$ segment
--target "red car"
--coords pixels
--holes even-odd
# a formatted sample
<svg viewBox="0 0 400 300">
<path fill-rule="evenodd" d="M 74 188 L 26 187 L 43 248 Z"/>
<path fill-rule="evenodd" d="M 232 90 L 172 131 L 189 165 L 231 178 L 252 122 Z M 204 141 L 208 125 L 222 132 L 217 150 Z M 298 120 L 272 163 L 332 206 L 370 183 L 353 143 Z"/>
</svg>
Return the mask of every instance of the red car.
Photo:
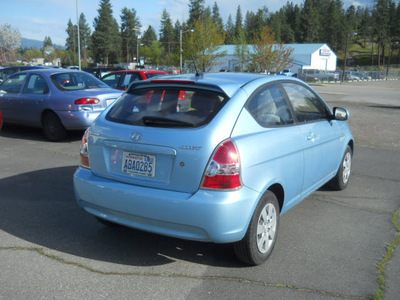
<svg viewBox="0 0 400 300">
<path fill-rule="evenodd" d="M 169 75 L 166 71 L 146 70 L 123 70 L 121 71 L 117 71 L 109 73 L 101 78 L 102 81 L 111 87 L 117 89 L 122 90 L 126 90 L 131 82 L 142 80 L 146 80 L 157 76 L 164 75 Z"/>
</svg>

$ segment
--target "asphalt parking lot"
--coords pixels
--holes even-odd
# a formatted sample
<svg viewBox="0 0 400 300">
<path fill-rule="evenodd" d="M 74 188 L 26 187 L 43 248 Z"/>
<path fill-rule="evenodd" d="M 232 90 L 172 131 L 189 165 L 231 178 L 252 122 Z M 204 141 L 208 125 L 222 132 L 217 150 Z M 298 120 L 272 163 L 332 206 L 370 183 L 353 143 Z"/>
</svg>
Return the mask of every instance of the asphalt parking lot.
<svg viewBox="0 0 400 300">
<path fill-rule="evenodd" d="M 106 227 L 76 206 L 71 177 L 79 164 L 79 148 L 81 133 L 71 134 L 66 142 L 54 143 L 45 140 L 40 130 L 5 125 L 0 136 L 0 299 L 249 299 L 371 299 L 380 289 L 385 288 L 384 299 L 400 299 L 400 250 L 398 245 L 390 259 L 383 265 L 388 249 L 394 249 L 394 243 L 399 235 L 400 179 L 400 81 L 385 82 L 365 82 L 342 84 L 322 84 L 313 86 L 331 107 L 340 106 L 348 108 L 351 115 L 349 121 L 356 143 L 352 177 L 347 190 L 336 192 L 321 189 L 282 216 L 277 244 L 269 260 L 263 266 L 247 267 L 237 261 L 230 245 L 219 245 L 180 240 L 120 227 Z"/>
</svg>

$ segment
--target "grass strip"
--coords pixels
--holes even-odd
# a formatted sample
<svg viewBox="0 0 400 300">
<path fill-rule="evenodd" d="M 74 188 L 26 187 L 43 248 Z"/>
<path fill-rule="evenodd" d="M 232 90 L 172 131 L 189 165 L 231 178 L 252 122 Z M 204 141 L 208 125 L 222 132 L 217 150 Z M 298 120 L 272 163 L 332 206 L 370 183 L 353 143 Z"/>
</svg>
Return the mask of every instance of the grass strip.
<svg viewBox="0 0 400 300">
<path fill-rule="evenodd" d="M 399 215 L 400 213 L 400 209 L 399 209 L 393 214 L 392 221 L 392 222 L 397 231 L 395 240 L 389 245 L 386 247 L 387 251 L 386 254 L 380 262 L 378 266 L 378 280 L 379 290 L 375 293 L 374 298 L 375 300 L 379 300 L 383 299 L 386 289 L 386 280 L 385 271 L 387 263 L 392 259 L 394 253 L 397 246 L 400 242 L 400 226 L 398 222 Z"/>
</svg>

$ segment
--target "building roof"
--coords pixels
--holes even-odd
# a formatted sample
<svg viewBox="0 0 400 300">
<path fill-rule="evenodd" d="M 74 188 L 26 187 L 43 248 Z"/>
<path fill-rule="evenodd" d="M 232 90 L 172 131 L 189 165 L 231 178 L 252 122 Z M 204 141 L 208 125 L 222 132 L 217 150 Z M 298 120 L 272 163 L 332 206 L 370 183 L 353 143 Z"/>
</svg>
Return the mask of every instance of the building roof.
<svg viewBox="0 0 400 300">
<path fill-rule="evenodd" d="M 294 50 L 292 54 L 293 55 L 295 56 L 300 55 L 310 55 L 322 48 L 323 46 L 327 46 L 330 50 L 330 48 L 327 44 L 323 43 L 313 43 L 311 44 L 283 44 L 287 47 L 293 48 Z M 221 52 L 225 52 L 227 56 L 228 55 L 236 55 L 235 51 L 236 47 L 236 45 L 222 45 L 216 52 L 220 53 Z M 254 50 L 253 45 L 248 45 L 248 48 L 251 54 Z"/>
</svg>

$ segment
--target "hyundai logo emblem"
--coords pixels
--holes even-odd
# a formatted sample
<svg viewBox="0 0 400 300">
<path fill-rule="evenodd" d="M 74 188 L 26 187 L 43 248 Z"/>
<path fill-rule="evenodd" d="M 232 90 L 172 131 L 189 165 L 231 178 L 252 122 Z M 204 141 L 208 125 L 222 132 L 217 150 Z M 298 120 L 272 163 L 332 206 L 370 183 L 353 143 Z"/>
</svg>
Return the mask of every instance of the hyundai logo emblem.
<svg viewBox="0 0 400 300">
<path fill-rule="evenodd" d="M 139 141 L 142 140 L 142 136 L 143 137 L 141 133 L 137 132 L 133 132 L 135 133 L 131 133 L 130 138 L 135 141 Z"/>
</svg>

